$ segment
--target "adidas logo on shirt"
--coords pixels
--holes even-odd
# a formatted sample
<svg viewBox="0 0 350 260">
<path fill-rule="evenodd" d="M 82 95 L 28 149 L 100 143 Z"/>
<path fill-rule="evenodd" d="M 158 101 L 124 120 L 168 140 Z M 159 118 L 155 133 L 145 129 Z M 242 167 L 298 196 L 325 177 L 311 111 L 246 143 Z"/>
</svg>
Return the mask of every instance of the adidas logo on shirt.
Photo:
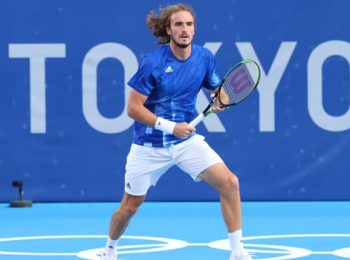
<svg viewBox="0 0 350 260">
<path fill-rule="evenodd" d="M 165 73 L 170 73 L 174 71 L 170 65 L 166 68 Z"/>
</svg>

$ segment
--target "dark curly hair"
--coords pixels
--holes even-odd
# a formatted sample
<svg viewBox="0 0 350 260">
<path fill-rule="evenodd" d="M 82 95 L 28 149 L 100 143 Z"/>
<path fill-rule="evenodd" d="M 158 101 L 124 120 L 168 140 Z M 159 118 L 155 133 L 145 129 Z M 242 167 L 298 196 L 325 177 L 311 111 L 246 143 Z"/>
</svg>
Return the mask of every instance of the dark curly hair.
<svg viewBox="0 0 350 260">
<path fill-rule="evenodd" d="M 170 19 L 171 15 L 177 12 L 182 11 L 186 11 L 190 13 L 193 17 L 196 26 L 195 18 L 195 14 L 193 10 L 190 6 L 180 3 L 179 4 L 171 5 L 163 8 L 161 7 L 156 11 L 151 11 L 147 14 L 146 23 L 148 27 L 152 30 L 153 35 L 160 39 L 158 39 L 158 44 L 166 44 L 170 42 L 170 37 L 167 33 L 167 29 L 170 25 Z"/>
</svg>

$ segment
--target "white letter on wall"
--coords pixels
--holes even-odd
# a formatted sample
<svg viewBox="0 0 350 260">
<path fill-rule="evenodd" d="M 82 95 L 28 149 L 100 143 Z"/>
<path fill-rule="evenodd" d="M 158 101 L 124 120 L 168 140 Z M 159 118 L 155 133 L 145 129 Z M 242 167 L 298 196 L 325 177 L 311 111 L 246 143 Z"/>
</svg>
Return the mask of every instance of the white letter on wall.
<svg viewBox="0 0 350 260">
<path fill-rule="evenodd" d="M 103 43 L 92 48 L 86 55 L 83 62 L 82 71 L 83 101 L 83 113 L 88 123 L 97 130 L 106 133 L 116 133 L 121 132 L 129 128 L 133 124 L 133 120 L 127 116 L 127 101 L 130 89 L 126 83 L 136 72 L 138 67 L 138 62 L 133 52 L 125 46 L 117 43 Z M 125 105 L 122 114 L 118 117 L 112 119 L 104 117 L 99 111 L 97 104 L 98 99 L 97 94 L 97 70 L 99 63 L 107 58 L 114 58 L 120 61 L 124 69 L 124 78 L 125 80 L 124 89 L 118 89 L 119 93 L 124 93 Z"/>
<path fill-rule="evenodd" d="M 9 58 L 29 58 L 30 80 L 30 128 L 31 133 L 46 133 L 46 93 L 45 60 L 48 58 L 65 58 L 65 44 L 9 44 Z"/>
<path fill-rule="evenodd" d="M 247 42 L 237 42 L 236 45 L 243 59 L 252 59 L 258 63 L 261 69 L 261 77 L 259 85 L 257 89 L 259 93 L 259 119 L 260 131 L 272 132 L 275 131 L 275 92 L 283 75 L 286 68 L 297 43 L 295 42 L 282 42 L 270 68 L 268 71 L 268 74 L 265 73 L 251 43 Z"/>
<path fill-rule="evenodd" d="M 350 43 L 342 41 L 329 41 L 324 43 L 323 43 L 316 47 L 311 54 L 308 63 L 308 109 L 311 117 L 316 124 L 325 130 L 334 131 L 344 131 L 350 129 L 350 108 L 343 116 L 331 116 L 324 110 L 323 103 L 323 97 L 322 70 L 323 64 L 329 57 L 337 55 L 344 57 L 350 65 Z M 334 75 L 335 78 L 338 75 Z"/>
</svg>

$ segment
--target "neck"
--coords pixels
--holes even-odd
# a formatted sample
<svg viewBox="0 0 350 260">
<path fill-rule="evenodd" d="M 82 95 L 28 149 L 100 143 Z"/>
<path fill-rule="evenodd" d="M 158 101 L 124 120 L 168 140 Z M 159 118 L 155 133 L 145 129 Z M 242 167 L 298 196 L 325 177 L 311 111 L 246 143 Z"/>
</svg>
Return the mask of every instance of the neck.
<svg viewBox="0 0 350 260">
<path fill-rule="evenodd" d="M 189 45 L 185 47 L 181 47 L 177 46 L 174 42 L 170 42 L 170 47 L 173 54 L 177 59 L 181 60 L 185 60 L 190 56 L 191 52 L 191 45 Z"/>
</svg>

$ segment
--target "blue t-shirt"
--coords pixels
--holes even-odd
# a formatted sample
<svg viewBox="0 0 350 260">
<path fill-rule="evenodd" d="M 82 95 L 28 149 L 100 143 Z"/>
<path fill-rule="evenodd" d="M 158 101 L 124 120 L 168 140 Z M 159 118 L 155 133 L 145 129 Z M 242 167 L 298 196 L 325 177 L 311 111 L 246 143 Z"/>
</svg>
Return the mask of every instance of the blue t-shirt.
<svg viewBox="0 0 350 260">
<path fill-rule="evenodd" d="M 192 49 L 190 57 L 185 60 L 178 60 L 173 54 L 169 45 L 163 45 L 155 51 L 146 56 L 141 63 L 138 70 L 128 83 L 136 91 L 148 97 L 144 105 L 147 108 L 156 115 L 174 122 L 190 122 L 196 115 L 195 105 L 198 92 L 202 87 L 212 90 L 218 87 L 220 80 L 217 72 L 215 59 L 212 53 L 206 48 L 196 45 L 192 45 Z M 145 146 L 156 147 L 168 147 L 186 140 L 165 133 L 152 127 L 142 124 L 136 121 L 134 130 L 133 143 Z"/>
</svg>

